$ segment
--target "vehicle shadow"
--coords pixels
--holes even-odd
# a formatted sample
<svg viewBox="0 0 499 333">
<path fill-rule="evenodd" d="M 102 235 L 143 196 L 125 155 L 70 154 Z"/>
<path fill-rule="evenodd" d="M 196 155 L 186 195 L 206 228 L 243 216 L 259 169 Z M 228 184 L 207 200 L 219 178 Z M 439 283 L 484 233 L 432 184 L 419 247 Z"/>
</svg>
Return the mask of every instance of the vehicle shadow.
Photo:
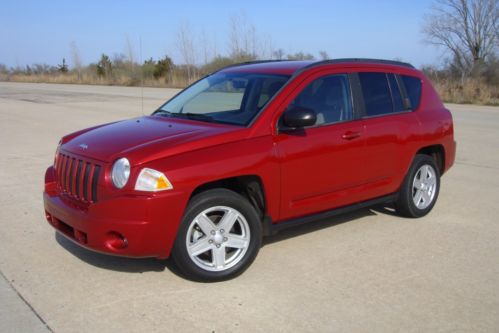
<svg viewBox="0 0 499 333">
<path fill-rule="evenodd" d="M 153 258 L 135 258 L 121 257 L 97 253 L 79 246 L 57 232 L 55 232 L 55 239 L 59 245 L 79 259 L 89 264 L 100 268 L 122 272 L 131 273 L 141 273 L 151 271 L 161 272 L 167 269 L 178 275 L 177 270 L 172 261 L 173 260 L 160 260 Z"/>
<path fill-rule="evenodd" d="M 79 246 L 55 231 L 55 239 L 59 245 L 79 259 L 93 266 L 105 269 L 128 273 L 140 273 L 152 271 L 161 272 L 166 269 L 179 277 L 186 278 L 179 270 L 174 263 L 172 259 L 161 260 L 153 258 L 133 258 L 121 257 L 97 253 Z M 338 225 L 364 217 L 382 214 L 394 215 L 393 208 L 387 205 L 381 205 L 367 208 L 325 219 L 315 221 L 283 230 L 272 236 L 264 237 L 262 247 L 266 245 L 275 243 L 299 236 L 318 231 Z"/>
<path fill-rule="evenodd" d="M 395 205 L 393 203 L 389 203 L 387 204 L 383 204 L 374 206 L 370 208 L 373 211 L 381 214 L 400 217 L 402 216 L 398 214 L 397 213 L 395 209 Z"/>
</svg>

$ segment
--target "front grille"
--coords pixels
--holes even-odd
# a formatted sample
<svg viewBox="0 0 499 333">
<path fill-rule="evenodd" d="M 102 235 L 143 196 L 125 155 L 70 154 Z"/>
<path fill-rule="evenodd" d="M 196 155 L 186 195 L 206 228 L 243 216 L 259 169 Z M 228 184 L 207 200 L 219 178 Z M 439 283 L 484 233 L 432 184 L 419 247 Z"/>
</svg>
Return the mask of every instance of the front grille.
<svg viewBox="0 0 499 333">
<path fill-rule="evenodd" d="M 59 152 L 56 164 L 57 184 L 60 190 L 64 193 L 76 199 L 87 202 L 97 202 L 98 197 L 97 188 L 101 166 L 82 159 L 76 158 Z"/>
</svg>

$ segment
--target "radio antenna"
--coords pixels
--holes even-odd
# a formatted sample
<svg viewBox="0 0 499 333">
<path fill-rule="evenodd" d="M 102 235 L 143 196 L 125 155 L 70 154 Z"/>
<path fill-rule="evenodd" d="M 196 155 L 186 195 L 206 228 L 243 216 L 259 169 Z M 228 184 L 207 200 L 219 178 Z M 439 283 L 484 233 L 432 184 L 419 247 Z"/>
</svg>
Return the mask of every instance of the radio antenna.
<svg viewBox="0 0 499 333">
<path fill-rule="evenodd" d="M 144 88 L 144 75 L 142 53 L 142 39 L 140 35 L 139 37 L 140 56 L 140 64 L 141 80 L 141 108 L 142 116 L 144 116 L 144 96 L 143 92 Z"/>
</svg>

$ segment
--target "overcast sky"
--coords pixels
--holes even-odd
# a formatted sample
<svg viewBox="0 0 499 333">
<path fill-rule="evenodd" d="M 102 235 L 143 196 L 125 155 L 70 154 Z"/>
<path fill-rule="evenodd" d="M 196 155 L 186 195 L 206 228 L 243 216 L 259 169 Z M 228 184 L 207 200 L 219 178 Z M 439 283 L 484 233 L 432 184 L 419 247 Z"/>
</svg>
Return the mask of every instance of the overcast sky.
<svg viewBox="0 0 499 333">
<path fill-rule="evenodd" d="M 166 54 L 172 57 L 175 62 L 182 62 L 176 44 L 177 31 L 182 24 L 190 27 L 199 50 L 198 62 L 202 62 L 202 34 L 214 46 L 209 49 L 223 55 L 228 53 L 230 17 L 246 17 L 246 21 L 255 27 L 258 39 L 266 42 L 271 41 L 273 49 L 282 48 L 287 54 L 301 51 L 318 56 L 318 51 L 325 50 L 331 58 L 348 57 L 361 57 L 399 59 L 410 62 L 419 67 L 423 64 L 439 64 L 442 60 L 442 51 L 423 43 L 421 27 L 425 15 L 431 9 L 431 0 L 408 1 L 404 0 L 352 1 L 290 1 L 271 0 L 231 1 L 126 1 L 122 0 L 44 1 L 7 0 L 0 3 L 0 62 L 10 67 L 36 63 L 59 64 L 64 57 L 72 66 L 70 46 L 72 42 L 77 46 L 84 64 L 96 62 L 102 52 L 110 55 L 126 53 L 127 38 L 138 61 L 140 57 L 140 44 L 142 44 L 142 59 L 159 58 Z"/>
</svg>

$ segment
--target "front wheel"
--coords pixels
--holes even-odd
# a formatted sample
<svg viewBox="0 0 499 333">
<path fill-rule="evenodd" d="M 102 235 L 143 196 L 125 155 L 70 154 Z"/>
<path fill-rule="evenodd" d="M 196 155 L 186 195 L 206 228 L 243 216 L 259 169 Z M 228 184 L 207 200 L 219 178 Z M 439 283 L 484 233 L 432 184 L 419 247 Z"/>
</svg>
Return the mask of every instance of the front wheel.
<svg viewBox="0 0 499 333">
<path fill-rule="evenodd" d="M 421 217 L 429 213 L 435 204 L 439 193 L 440 183 L 440 175 L 439 170 L 433 158 L 427 155 L 421 155 L 416 155 L 402 186 L 399 192 L 399 196 L 396 205 L 397 212 L 401 215 L 408 217 Z"/>
<path fill-rule="evenodd" d="M 172 255 L 178 267 L 188 276 L 196 280 L 209 281 L 217 281 L 232 278 L 243 272 L 252 262 L 256 256 L 261 245 L 262 231 L 259 216 L 251 204 L 242 196 L 235 192 L 224 189 L 216 189 L 204 192 L 195 196 L 189 203 L 178 231 Z"/>
</svg>

